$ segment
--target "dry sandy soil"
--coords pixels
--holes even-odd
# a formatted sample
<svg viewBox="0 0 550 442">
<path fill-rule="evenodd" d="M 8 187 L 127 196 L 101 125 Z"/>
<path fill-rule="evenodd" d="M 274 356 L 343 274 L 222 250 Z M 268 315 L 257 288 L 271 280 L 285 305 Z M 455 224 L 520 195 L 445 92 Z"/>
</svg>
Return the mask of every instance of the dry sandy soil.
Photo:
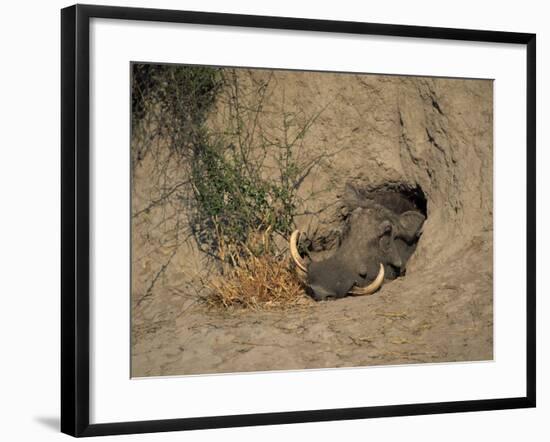
<svg viewBox="0 0 550 442">
<path fill-rule="evenodd" d="M 280 126 L 281 115 L 289 112 L 301 119 L 319 113 L 302 146 L 305 156 L 326 151 L 329 159 L 311 172 L 301 188 L 306 204 L 304 211 L 310 214 L 327 205 L 332 208 L 313 215 L 303 214 L 294 221 L 305 232 L 329 233 L 335 226 L 336 211 L 341 210 L 341 195 L 346 182 L 358 187 L 388 183 L 402 183 L 423 188 L 427 201 L 427 218 L 417 250 L 409 262 L 406 276 L 387 283 L 375 295 L 315 303 L 311 301 L 285 311 L 220 310 L 208 308 L 201 300 L 205 280 L 216 272 L 191 240 L 175 244 L 166 229 L 154 229 L 174 206 L 156 207 L 133 219 L 132 373 L 134 377 L 436 362 L 490 360 L 493 356 L 493 234 L 492 229 L 493 81 L 288 72 L 242 71 L 238 73 L 243 88 L 252 88 L 255 82 L 269 78 L 270 93 L 261 116 L 264 126 L 273 130 Z M 153 165 L 145 163 L 135 173 L 132 198 L 134 215 L 155 200 L 155 188 L 151 180 Z M 213 128 L 224 125 L 222 105 L 211 114 L 210 123 Z M 176 183 L 177 169 L 166 175 Z"/>
</svg>

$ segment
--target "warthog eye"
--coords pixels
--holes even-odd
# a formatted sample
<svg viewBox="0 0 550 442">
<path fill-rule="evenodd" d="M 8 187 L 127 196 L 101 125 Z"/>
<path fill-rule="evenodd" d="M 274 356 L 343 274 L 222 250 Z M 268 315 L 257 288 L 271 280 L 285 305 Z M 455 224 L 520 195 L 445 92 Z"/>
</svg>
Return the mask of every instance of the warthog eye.
<svg viewBox="0 0 550 442">
<path fill-rule="evenodd" d="M 383 221 L 380 225 L 379 230 L 380 234 L 380 237 L 391 234 L 393 227 L 390 221 Z"/>
</svg>

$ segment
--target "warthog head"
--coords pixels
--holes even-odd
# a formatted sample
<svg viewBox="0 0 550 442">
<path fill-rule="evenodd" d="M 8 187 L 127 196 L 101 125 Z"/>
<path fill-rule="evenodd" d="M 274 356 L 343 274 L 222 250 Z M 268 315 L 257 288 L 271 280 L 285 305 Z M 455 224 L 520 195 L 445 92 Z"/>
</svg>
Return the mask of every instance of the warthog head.
<svg viewBox="0 0 550 442">
<path fill-rule="evenodd" d="M 405 273 L 407 261 L 414 251 L 421 232 L 425 217 L 419 210 L 402 211 L 403 205 L 398 206 L 396 211 L 373 200 L 365 200 L 361 206 L 353 209 L 347 218 L 343 236 L 340 245 L 332 255 L 325 260 L 307 262 L 298 252 L 299 231 L 293 231 L 290 240 L 290 252 L 299 272 L 303 277 L 311 290 L 314 299 L 323 300 L 329 297 L 338 298 L 348 295 L 364 295 L 373 293 L 380 288 L 385 279 L 393 279 Z"/>
</svg>

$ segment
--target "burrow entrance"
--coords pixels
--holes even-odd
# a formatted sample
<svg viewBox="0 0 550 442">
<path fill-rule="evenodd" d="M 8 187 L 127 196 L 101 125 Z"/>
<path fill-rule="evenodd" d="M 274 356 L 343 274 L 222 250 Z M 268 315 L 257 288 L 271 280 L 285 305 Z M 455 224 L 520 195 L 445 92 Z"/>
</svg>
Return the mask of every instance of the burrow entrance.
<svg viewBox="0 0 550 442">
<path fill-rule="evenodd" d="M 363 186 L 348 183 L 341 198 L 341 207 L 337 214 L 338 219 L 327 229 L 322 232 L 316 232 L 305 240 L 302 246 L 304 254 L 309 256 L 310 261 L 320 261 L 333 258 L 335 266 L 345 268 L 361 266 L 362 262 L 354 262 L 363 259 L 367 262 L 373 261 L 384 264 L 386 280 L 392 280 L 406 275 L 407 262 L 414 253 L 422 231 L 422 227 L 427 218 L 428 211 L 426 195 L 420 186 L 398 182 L 377 185 Z M 357 247 L 364 251 L 364 257 L 353 248 Z"/>
</svg>

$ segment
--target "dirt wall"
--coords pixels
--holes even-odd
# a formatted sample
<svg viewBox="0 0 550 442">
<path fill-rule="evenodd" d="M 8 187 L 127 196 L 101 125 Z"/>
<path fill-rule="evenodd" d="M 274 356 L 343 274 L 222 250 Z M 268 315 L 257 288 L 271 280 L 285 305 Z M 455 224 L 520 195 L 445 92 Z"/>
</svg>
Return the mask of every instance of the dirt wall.
<svg viewBox="0 0 550 442">
<path fill-rule="evenodd" d="M 406 363 L 486 360 L 492 358 L 492 233 L 493 81 L 318 73 L 244 70 L 236 72 L 246 100 L 256 100 L 258 87 L 267 88 L 257 129 L 274 138 L 295 134 L 297 129 L 313 121 L 297 146 L 303 167 L 311 167 L 300 186 L 301 203 L 295 224 L 310 235 L 326 235 L 339 227 L 339 213 L 345 209 L 344 192 L 348 183 L 359 189 L 386 183 L 400 183 L 421 188 L 427 200 L 427 219 L 417 248 L 408 265 L 407 275 L 387 284 L 373 296 L 309 304 L 302 308 L 285 312 L 211 311 L 199 302 L 205 279 L 216 270 L 192 240 L 173 233 L 189 220 L 173 205 L 154 207 L 133 221 L 133 291 L 132 370 L 134 376 L 273 370 Z M 155 199 L 157 188 L 186 187 L 177 164 L 172 164 L 160 184 L 151 180 L 156 166 L 151 159 L 135 171 L 132 197 L 134 214 L 144 210 Z M 223 131 L 227 120 L 227 106 L 221 100 L 208 119 L 212 131 Z M 172 220 L 160 230 L 153 228 L 168 217 Z M 156 140 L 161 153 L 163 140 Z"/>
</svg>

